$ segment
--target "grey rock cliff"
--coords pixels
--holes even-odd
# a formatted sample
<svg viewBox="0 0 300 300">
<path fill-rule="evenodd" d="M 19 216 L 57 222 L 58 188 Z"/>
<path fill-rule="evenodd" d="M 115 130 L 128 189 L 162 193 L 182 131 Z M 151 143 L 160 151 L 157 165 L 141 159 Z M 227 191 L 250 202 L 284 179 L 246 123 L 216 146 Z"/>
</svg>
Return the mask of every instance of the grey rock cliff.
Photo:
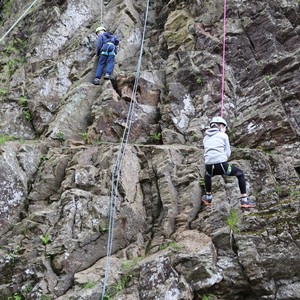
<svg viewBox="0 0 300 300">
<path fill-rule="evenodd" d="M 227 1 L 227 18 L 224 116 L 229 124 L 229 136 L 233 149 L 230 161 L 244 170 L 249 194 L 257 203 L 257 208 L 243 211 L 239 208 L 237 179 L 218 176 L 213 179 L 213 205 L 210 209 L 202 206 L 204 164 L 202 144 L 204 131 L 211 117 L 220 114 L 223 34 L 223 4 L 212 0 L 180 1 L 150 1 L 141 70 L 129 140 L 121 171 L 114 217 L 114 237 L 105 299 L 149 300 L 153 299 L 291 300 L 300 299 L 300 238 L 299 233 L 300 187 L 300 90 L 299 86 L 300 46 L 300 17 L 298 0 L 248 1 L 235 0 Z M 142 1 L 103 1 L 103 15 L 101 1 L 78 0 L 47 1 L 36 4 L 11 32 L 0 46 L 0 188 L 0 299 L 78 299 L 92 300 L 101 298 L 106 262 L 113 168 L 117 157 L 129 112 L 143 31 L 146 3 Z M 95 28 L 101 24 L 100 15 L 105 26 L 121 40 L 114 73 L 116 80 L 104 81 L 97 87 L 92 84 L 97 63 L 94 53 Z M 26 1 L 0 0 L 1 37 L 30 3 Z"/>
</svg>

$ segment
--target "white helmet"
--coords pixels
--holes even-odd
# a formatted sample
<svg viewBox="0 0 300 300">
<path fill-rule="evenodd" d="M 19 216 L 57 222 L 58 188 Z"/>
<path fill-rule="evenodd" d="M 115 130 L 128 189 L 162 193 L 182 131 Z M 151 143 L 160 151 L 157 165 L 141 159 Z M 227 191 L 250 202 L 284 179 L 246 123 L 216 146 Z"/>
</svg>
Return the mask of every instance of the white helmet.
<svg viewBox="0 0 300 300">
<path fill-rule="evenodd" d="M 100 31 L 105 31 L 106 33 L 106 31 L 105 27 L 101 26 L 100 26 L 96 28 L 95 32 L 96 34 Z"/>
<path fill-rule="evenodd" d="M 227 123 L 223 118 L 218 116 L 219 117 L 213 117 L 210 122 L 210 126 L 211 128 L 212 124 L 216 123 L 217 124 L 222 124 L 226 126 L 227 128 Z"/>
</svg>

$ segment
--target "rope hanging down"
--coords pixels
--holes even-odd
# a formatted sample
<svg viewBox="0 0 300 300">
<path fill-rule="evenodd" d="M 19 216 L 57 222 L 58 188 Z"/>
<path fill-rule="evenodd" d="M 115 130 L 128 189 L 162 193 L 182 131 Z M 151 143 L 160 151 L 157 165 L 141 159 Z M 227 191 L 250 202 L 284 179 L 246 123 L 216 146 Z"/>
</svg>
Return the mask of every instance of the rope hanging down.
<svg viewBox="0 0 300 300">
<path fill-rule="evenodd" d="M 133 121 L 134 112 L 136 100 L 136 96 L 140 74 L 140 71 L 142 58 L 144 43 L 146 28 L 147 21 L 149 8 L 149 0 L 147 0 L 146 10 L 144 23 L 144 27 L 141 44 L 139 57 L 135 79 L 133 90 L 125 127 L 122 139 L 118 153 L 117 158 L 113 167 L 111 182 L 110 204 L 109 209 L 109 219 L 108 236 L 107 251 L 105 271 L 105 275 L 103 283 L 103 288 L 102 293 L 101 300 L 103 300 L 105 296 L 110 266 L 110 257 L 112 253 L 113 232 L 114 228 L 114 221 L 115 209 L 117 205 L 118 193 L 118 187 L 120 178 L 121 168 L 124 158 L 131 128 Z"/>
<path fill-rule="evenodd" d="M 224 0 L 224 13 L 223 30 L 223 49 L 222 66 L 222 80 L 221 97 L 221 114 L 220 112 L 221 117 L 223 117 L 224 109 L 224 98 L 225 74 L 225 57 L 226 39 L 226 0 Z"/>
<path fill-rule="evenodd" d="M 34 0 L 32 3 L 19 18 L 10 28 L 2 37 L 0 40 L 1 43 L 4 39 L 10 32 L 18 23 L 27 13 L 31 8 L 38 0 Z"/>
<path fill-rule="evenodd" d="M 103 23 L 103 0 L 100 1 L 101 6 L 101 10 L 100 21 L 102 25 Z"/>
</svg>

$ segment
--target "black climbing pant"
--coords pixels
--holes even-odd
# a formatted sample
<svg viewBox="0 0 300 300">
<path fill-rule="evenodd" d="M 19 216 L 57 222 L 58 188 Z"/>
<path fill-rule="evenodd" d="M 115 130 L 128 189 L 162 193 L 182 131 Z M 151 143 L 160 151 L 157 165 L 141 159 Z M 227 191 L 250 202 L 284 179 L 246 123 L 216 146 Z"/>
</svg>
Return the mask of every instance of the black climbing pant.
<svg viewBox="0 0 300 300">
<path fill-rule="evenodd" d="M 238 180 L 239 187 L 241 194 L 246 194 L 246 185 L 245 178 L 244 174 L 242 170 L 232 165 L 231 165 L 227 162 L 222 162 L 224 163 L 220 163 L 211 165 L 206 165 L 205 168 L 206 169 L 205 176 L 205 185 L 206 193 L 211 193 L 212 187 L 212 177 L 216 175 L 236 176 Z"/>
</svg>

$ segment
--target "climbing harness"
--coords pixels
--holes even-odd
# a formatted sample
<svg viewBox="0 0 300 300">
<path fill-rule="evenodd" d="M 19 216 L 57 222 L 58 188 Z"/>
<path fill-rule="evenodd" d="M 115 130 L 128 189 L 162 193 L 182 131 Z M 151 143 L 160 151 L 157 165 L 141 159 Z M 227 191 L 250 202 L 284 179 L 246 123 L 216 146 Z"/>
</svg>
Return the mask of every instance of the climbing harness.
<svg viewBox="0 0 300 300">
<path fill-rule="evenodd" d="M 226 173 L 224 174 L 229 176 L 230 175 L 232 170 L 232 166 L 228 163 L 228 167 Z"/>
<path fill-rule="evenodd" d="M 226 176 L 230 175 L 230 174 L 232 170 L 232 167 L 229 163 L 227 168 L 226 172 L 225 169 L 222 162 L 221 164 L 220 164 L 220 165 L 224 173 L 224 175 L 228 175 Z"/>
<path fill-rule="evenodd" d="M 223 47 L 222 64 L 222 80 L 221 97 L 221 111 L 220 116 L 223 117 L 224 109 L 224 98 L 225 74 L 225 57 L 226 39 L 226 0 L 224 0 L 224 13 L 223 30 Z"/>
<path fill-rule="evenodd" d="M 111 191 L 110 196 L 109 215 L 108 238 L 107 248 L 107 252 L 105 270 L 105 276 L 103 282 L 103 287 L 102 291 L 101 300 L 103 300 L 105 296 L 106 289 L 108 278 L 110 266 L 110 257 L 112 253 L 112 248 L 114 224 L 115 220 L 114 221 L 115 210 L 117 205 L 118 195 L 118 188 L 120 177 L 121 169 L 125 154 L 131 128 L 133 121 L 134 111 L 136 100 L 136 96 L 140 74 L 140 71 L 142 58 L 144 43 L 146 28 L 147 21 L 149 8 L 149 4 L 150 0 L 147 0 L 146 10 L 144 24 L 144 28 L 142 37 L 139 57 L 135 79 L 134 85 L 128 112 L 127 117 L 126 123 L 121 142 L 116 161 L 113 167 L 112 175 L 111 180 Z"/>
<path fill-rule="evenodd" d="M 2 37 L 0 40 L 1 43 L 4 39 L 10 32 L 18 23 L 27 13 L 31 8 L 38 0 L 34 0 L 32 3 L 24 12 L 19 18 L 10 28 Z"/>
<path fill-rule="evenodd" d="M 228 175 L 230 175 L 232 170 L 232 166 L 228 163 L 227 169 L 226 171 L 223 165 L 223 164 L 224 163 L 219 163 L 219 164 L 223 171 L 224 175 L 230 176 Z M 211 172 L 206 171 L 208 170 L 204 171 L 206 172 L 206 175 L 210 176 L 208 177 L 213 177 L 214 175 L 215 164 L 214 164 L 212 165 L 211 166 Z"/>
<path fill-rule="evenodd" d="M 110 42 L 108 42 L 104 45 L 103 45 L 102 49 L 100 50 L 102 50 L 100 54 L 105 55 L 109 56 L 107 55 L 115 56 L 115 47 L 114 43 Z"/>
</svg>

